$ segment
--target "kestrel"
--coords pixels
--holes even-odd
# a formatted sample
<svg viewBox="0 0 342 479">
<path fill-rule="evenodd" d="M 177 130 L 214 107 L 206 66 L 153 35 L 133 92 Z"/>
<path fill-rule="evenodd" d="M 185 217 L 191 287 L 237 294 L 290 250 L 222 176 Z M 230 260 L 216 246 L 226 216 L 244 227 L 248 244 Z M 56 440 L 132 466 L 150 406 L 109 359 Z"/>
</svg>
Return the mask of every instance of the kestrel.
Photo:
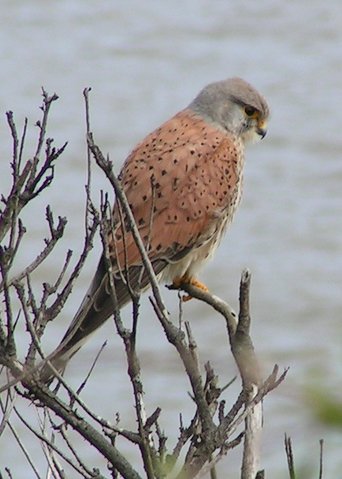
<svg viewBox="0 0 342 479">
<path fill-rule="evenodd" d="M 238 77 L 208 84 L 189 105 L 159 127 L 138 144 L 125 161 L 119 179 L 128 200 L 142 239 L 148 248 L 148 254 L 156 274 L 160 280 L 172 282 L 175 286 L 185 282 L 198 285 L 195 276 L 200 268 L 215 251 L 227 227 L 231 222 L 241 197 L 245 144 L 265 137 L 269 109 L 265 99 L 249 84 Z M 52 364 L 58 371 L 63 371 L 68 361 L 79 349 L 89 336 L 114 313 L 105 258 L 103 254 L 90 287 L 63 340 L 51 357 Z M 131 295 L 127 283 L 128 278 L 131 289 L 145 290 L 149 284 L 148 276 L 143 270 L 141 255 L 116 202 L 113 213 L 113 228 L 108 237 L 108 242 L 118 304 L 121 308 L 130 301 Z M 41 376 L 45 381 L 52 376 L 51 369 L 46 364 Z"/>
</svg>

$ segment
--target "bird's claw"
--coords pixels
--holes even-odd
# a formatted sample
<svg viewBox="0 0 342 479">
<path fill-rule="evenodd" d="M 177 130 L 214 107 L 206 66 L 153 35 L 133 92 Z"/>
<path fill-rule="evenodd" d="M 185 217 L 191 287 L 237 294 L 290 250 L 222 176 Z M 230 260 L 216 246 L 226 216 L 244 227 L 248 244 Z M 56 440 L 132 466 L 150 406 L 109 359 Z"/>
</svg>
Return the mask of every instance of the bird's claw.
<svg viewBox="0 0 342 479">
<path fill-rule="evenodd" d="M 184 276 L 179 276 L 174 278 L 172 284 L 167 288 L 172 289 L 181 289 L 183 285 L 190 285 L 200 289 L 205 292 L 208 292 L 209 290 L 207 286 L 195 278 L 187 275 L 182 275 Z M 189 301 L 194 298 L 192 296 L 187 294 L 182 296 L 182 301 L 185 302 Z"/>
</svg>

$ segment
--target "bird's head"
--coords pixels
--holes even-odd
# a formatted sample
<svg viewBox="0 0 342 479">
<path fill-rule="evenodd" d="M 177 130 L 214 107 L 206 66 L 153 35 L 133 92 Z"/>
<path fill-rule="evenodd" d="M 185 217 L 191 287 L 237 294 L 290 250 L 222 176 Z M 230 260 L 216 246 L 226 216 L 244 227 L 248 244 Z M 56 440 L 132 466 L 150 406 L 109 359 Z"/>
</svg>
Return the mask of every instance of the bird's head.
<svg viewBox="0 0 342 479">
<path fill-rule="evenodd" d="M 266 135 L 267 129 L 267 123 L 269 115 L 269 109 L 265 99 L 250 84 L 239 78 L 233 78 L 213 83 L 206 86 L 193 101 L 189 106 L 189 108 L 209 121 L 219 127 L 241 138 L 244 143 L 255 142 L 261 139 Z"/>
</svg>

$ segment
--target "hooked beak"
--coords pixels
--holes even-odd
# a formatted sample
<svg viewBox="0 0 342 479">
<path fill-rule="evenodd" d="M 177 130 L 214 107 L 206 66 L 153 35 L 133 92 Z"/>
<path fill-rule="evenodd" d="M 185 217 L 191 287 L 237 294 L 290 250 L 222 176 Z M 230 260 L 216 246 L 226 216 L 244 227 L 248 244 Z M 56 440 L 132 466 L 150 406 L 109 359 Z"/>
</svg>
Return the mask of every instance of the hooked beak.
<svg viewBox="0 0 342 479">
<path fill-rule="evenodd" d="M 264 138 L 267 132 L 267 120 L 265 119 L 259 119 L 256 130 L 257 134 L 261 137 L 262 140 Z"/>
<path fill-rule="evenodd" d="M 266 136 L 267 130 L 267 128 L 263 128 L 259 127 L 256 130 L 257 134 L 262 137 L 260 138 L 262 139 Z"/>
</svg>

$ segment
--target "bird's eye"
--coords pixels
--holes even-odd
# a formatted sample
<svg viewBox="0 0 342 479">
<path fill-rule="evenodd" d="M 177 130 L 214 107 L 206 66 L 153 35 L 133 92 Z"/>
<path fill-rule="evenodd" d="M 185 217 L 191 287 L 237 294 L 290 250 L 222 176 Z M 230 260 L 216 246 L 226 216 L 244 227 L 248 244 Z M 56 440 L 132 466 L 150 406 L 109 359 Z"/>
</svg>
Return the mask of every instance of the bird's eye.
<svg viewBox="0 0 342 479">
<path fill-rule="evenodd" d="M 245 112 L 248 117 L 252 117 L 256 114 L 257 110 L 253 107 L 249 106 L 245 106 L 244 110 Z"/>
</svg>

